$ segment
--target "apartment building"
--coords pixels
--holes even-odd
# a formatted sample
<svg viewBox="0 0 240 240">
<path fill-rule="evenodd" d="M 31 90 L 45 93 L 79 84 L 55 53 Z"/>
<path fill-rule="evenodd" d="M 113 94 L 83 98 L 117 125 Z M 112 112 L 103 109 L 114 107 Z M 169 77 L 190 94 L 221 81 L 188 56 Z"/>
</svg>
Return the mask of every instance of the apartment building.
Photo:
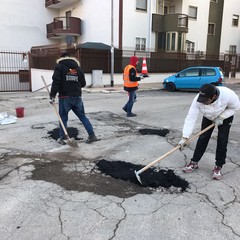
<svg viewBox="0 0 240 240">
<path fill-rule="evenodd" d="M 68 45 L 73 47 L 88 42 L 102 43 L 109 46 L 114 45 L 115 48 L 126 50 L 149 51 L 186 52 L 191 53 L 201 52 L 210 54 L 231 53 L 240 53 L 240 28 L 239 24 L 240 8 L 240 4 L 239 0 L 131 0 L 33 0 L 29 1 L 21 0 L 2 0 L 0 11 L 0 27 L 1 33 L 0 50 L 22 50 L 29 51 L 33 46 Z"/>
<path fill-rule="evenodd" d="M 44 0 L 33 0 L 29 1 L 23 0 L 1 0 L 0 15 L 0 30 L 1 34 L 0 41 L 0 51 L 29 51 L 32 46 L 36 45 L 40 45 L 53 44 L 54 42 L 46 38 L 46 23 L 51 21 L 58 12 L 53 12 L 46 8 Z"/>
</svg>

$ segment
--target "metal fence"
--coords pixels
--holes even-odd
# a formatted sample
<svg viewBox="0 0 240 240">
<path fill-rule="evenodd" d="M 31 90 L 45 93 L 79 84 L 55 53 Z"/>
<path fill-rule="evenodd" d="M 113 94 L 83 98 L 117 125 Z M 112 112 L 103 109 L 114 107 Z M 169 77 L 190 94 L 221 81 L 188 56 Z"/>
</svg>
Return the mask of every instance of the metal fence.
<svg viewBox="0 0 240 240">
<path fill-rule="evenodd" d="M 114 73 L 122 73 L 125 66 L 129 63 L 129 59 L 132 55 L 136 55 L 140 58 L 140 62 L 139 66 L 143 65 L 142 64 L 143 57 L 146 57 L 147 67 L 149 72 L 154 73 L 158 73 L 177 72 L 187 67 L 200 65 L 205 66 L 218 66 L 228 73 L 234 71 L 240 71 L 239 62 L 239 57 L 237 54 L 235 58 L 233 58 L 237 60 L 234 62 L 227 60 L 226 55 L 208 55 L 201 53 L 190 54 L 182 53 L 151 52 L 133 51 L 114 50 Z M 73 49 L 55 49 L 55 51 L 51 50 L 39 52 L 31 53 L 31 67 L 42 69 L 53 69 L 56 63 L 56 59 L 60 56 L 61 52 L 68 51 L 71 55 L 75 57 L 80 61 L 82 69 L 86 73 L 90 73 L 94 70 L 100 69 L 105 73 L 111 73 L 111 55 L 110 50 L 84 49 Z"/>
<path fill-rule="evenodd" d="M 0 54 L 0 91 L 2 92 L 7 91 L 5 92 L 12 91 L 30 91 L 31 87 L 30 75 L 29 64 L 29 53 L 27 52 L 17 52 L 5 51 L 1 51 Z"/>
<path fill-rule="evenodd" d="M 77 49 L 73 48 L 69 49 L 59 49 L 58 47 L 52 48 L 51 47 L 46 49 L 35 49 L 30 52 L 22 52 L 0 51 L 0 92 L 17 91 L 31 91 L 31 82 L 30 69 L 35 68 L 40 69 L 53 70 L 56 63 L 56 61 L 63 52 L 68 51 L 70 55 L 75 57 L 81 62 L 81 67 L 85 73 L 92 73 L 93 70 L 101 70 L 105 73 L 111 73 L 111 53 L 109 49 L 104 50 L 96 49 Z M 223 55 L 206 55 L 202 53 L 189 54 L 183 53 L 150 52 L 134 51 L 124 51 L 116 49 L 114 52 L 114 73 L 122 73 L 124 68 L 129 62 L 129 58 L 133 55 L 139 56 L 140 62 L 138 70 L 141 73 L 142 60 L 146 57 L 148 72 L 153 73 L 157 73 L 178 72 L 183 69 L 192 66 L 218 66 L 223 69 L 225 76 L 228 76 L 235 77 L 236 71 L 240 71 L 240 56 L 227 54 Z"/>
</svg>

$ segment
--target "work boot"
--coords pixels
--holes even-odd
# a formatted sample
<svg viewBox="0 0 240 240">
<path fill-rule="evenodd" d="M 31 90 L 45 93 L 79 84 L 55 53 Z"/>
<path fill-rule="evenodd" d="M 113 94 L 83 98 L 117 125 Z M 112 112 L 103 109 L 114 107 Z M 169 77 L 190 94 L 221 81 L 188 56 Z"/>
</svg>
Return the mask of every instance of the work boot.
<svg viewBox="0 0 240 240">
<path fill-rule="evenodd" d="M 221 171 L 221 167 L 217 166 L 215 166 L 213 170 L 213 174 L 212 179 L 216 180 L 220 180 L 222 176 Z"/>
<path fill-rule="evenodd" d="M 137 116 L 137 114 L 131 113 L 127 113 L 127 117 L 133 117 Z"/>
<path fill-rule="evenodd" d="M 99 140 L 99 138 L 98 140 L 94 133 L 93 133 L 89 135 L 87 141 L 86 139 L 86 143 L 91 143 Z"/>
<path fill-rule="evenodd" d="M 183 168 L 183 171 L 186 173 L 190 173 L 194 170 L 198 169 L 198 163 L 196 162 L 191 161 L 190 163 Z"/>
<path fill-rule="evenodd" d="M 61 137 L 57 139 L 57 142 L 62 145 L 66 145 L 66 141 L 65 143 L 64 138 L 61 138 Z"/>
</svg>

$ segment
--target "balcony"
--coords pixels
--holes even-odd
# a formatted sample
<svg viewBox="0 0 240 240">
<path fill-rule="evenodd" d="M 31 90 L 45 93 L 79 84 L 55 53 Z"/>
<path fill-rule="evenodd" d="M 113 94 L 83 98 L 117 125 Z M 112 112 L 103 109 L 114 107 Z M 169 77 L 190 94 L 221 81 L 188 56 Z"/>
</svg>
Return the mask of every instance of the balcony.
<svg viewBox="0 0 240 240">
<path fill-rule="evenodd" d="M 45 7 L 59 9 L 63 8 L 74 3 L 80 1 L 78 0 L 45 0 Z"/>
<path fill-rule="evenodd" d="M 168 14 L 164 15 L 154 14 L 152 16 L 152 31 L 157 32 L 183 32 L 187 33 L 188 31 L 188 15 L 184 14 L 174 13 L 176 14 Z"/>
<path fill-rule="evenodd" d="M 74 17 L 56 17 L 52 23 L 48 24 L 47 25 L 47 38 L 52 39 L 62 39 L 68 35 L 75 36 L 80 36 L 81 34 L 81 19 Z"/>
</svg>

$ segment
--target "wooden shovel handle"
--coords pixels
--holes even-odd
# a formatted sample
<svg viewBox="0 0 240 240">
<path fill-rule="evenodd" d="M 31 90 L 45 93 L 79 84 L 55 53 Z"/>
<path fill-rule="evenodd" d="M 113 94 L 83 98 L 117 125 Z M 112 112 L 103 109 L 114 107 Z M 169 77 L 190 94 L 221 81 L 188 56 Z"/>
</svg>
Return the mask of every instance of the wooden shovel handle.
<svg viewBox="0 0 240 240">
<path fill-rule="evenodd" d="M 158 162 L 162 160 L 177 150 L 180 149 L 181 146 L 179 145 L 177 146 L 160 157 L 154 161 L 150 163 L 138 171 L 137 170 L 137 174 L 140 174 L 145 171 L 149 168 L 154 165 Z M 184 145 L 188 144 L 202 134 L 210 129 L 216 125 L 213 123 L 206 128 L 202 130 L 198 133 L 192 137 L 187 140 L 184 144 Z"/>
<path fill-rule="evenodd" d="M 55 104 L 53 103 L 52 105 L 54 109 L 56 114 L 58 117 L 60 123 L 63 129 L 64 133 L 68 140 L 70 139 L 70 138 L 64 125 L 64 123 L 63 123 L 61 118 L 59 114 Z M 49 95 L 50 93 L 50 92 L 47 85 L 45 80 L 43 76 L 41 75 L 42 80 L 46 89 L 48 93 Z"/>
</svg>

